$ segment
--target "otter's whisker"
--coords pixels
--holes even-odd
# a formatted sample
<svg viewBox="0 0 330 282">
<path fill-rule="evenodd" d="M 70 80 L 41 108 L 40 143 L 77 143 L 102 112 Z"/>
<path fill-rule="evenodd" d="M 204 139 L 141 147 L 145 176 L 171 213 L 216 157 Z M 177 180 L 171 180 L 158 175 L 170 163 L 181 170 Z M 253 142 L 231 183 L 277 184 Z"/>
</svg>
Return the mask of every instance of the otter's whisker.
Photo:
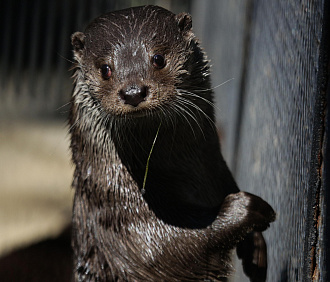
<svg viewBox="0 0 330 282">
<path fill-rule="evenodd" d="M 185 96 L 185 95 L 194 97 L 195 98 L 200 99 L 208 104 L 214 108 L 220 110 L 215 104 L 216 103 L 214 103 L 203 97 L 192 92 L 187 91 L 182 89 L 178 89 L 178 93 L 179 92 L 181 96 Z"/>
<path fill-rule="evenodd" d="M 182 97 L 178 97 L 179 100 L 187 105 L 192 107 L 194 108 L 205 117 L 212 126 L 212 127 L 216 127 L 216 125 L 212 118 L 207 115 L 201 108 L 194 103 L 188 99 L 186 99 Z"/>
<path fill-rule="evenodd" d="M 222 83 L 213 87 L 199 90 L 197 90 L 195 91 L 202 92 L 206 92 L 214 90 L 224 85 L 233 80 L 235 79 L 233 78 L 231 78 Z"/>
<path fill-rule="evenodd" d="M 175 104 L 175 108 L 176 106 L 182 112 L 178 111 L 176 112 L 180 114 L 180 116 L 181 116 L 186 120 L 192 130 L 193 134 L 196 140 L 197 137 L 193 128 L 193 127 L 190 122 L 187 116 L 182 113 L 186 113 L 192 120 L 194 120 L 197 125 L 202 133 L 203 133 L 203 131 L 200 126 L 198 122 L 194 116 L 194 115 L 190 113 L 188 108 L 178 100 L 179 102 Z"/>
</svg>

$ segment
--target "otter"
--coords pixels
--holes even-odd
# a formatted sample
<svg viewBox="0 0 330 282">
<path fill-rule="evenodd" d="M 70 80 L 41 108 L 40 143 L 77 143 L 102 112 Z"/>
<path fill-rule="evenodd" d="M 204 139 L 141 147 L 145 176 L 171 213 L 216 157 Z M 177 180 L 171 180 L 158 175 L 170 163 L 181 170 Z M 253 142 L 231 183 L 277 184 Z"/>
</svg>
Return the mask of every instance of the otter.
<svg viewBox="0 0 330 282">
<path fill-rule="evenodd" d="M 191 16 L 186 13 L 175 14 L 158 6 L 142 6 L 104 14 L 92 21 L 83 32 L 76 32 L 71 36 L 75 61 L 74 86 L 69 122 L 70 128 L 72 157 L 75 168 L 73 184 L 75 191 L 73 210 L 73 229 L 72 244 L 74 252 L 74 275 L 76 281 L 195 281 L 207 279 L 220 282 L 232 272 L 230 257 L 232 250 L 239 244 L 238 254 L 242 258 L 245 271 L 253 281 L 265 281 L 266 248 L 261 234 L 275 218 L 275 213 L 268 203 L 256 196 L 239 190 L 221 154 L 215 122 L 209 64 L 198 40 L 193 33 Z"/>
</svg>

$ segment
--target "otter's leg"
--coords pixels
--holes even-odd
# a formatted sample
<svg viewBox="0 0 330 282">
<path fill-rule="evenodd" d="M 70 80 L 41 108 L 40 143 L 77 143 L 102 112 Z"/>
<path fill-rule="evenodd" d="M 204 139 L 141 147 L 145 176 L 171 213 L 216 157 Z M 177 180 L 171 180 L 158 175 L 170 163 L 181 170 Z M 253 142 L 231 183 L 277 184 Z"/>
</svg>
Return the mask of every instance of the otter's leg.
<svg viewBox="0 0 330 282">
<path fill-rule="evenodd" d="M 240 192 L 235 194 L 230 194 L 225 198 L 218 215 L 216 219 L 210 227 L 203 229 L 190 229 L 176 228 L 168 225 L 162 229 L 174 228 L 173 232 L 166 232 L 171 237 L 167 238 L 167 243 L 163 246 L 161 254 L 152 261 L 145 264 L 139 269 L 143 269 L 148 273 L 156 270 L 161 274 L 165 265 L 166 271 L 166 277 L 172 281 L 182 281 L 184 277 L 200 281 L 204 278 L 210 278 L 216 281 L 223 281 L 223 278 L 228 276 L 230 271 L 228 260 L 228 255 L 233 248 L 252 231 L 261 232 L 267 229 L 269 225 L 275 218 L 275 213 L 271 207 L 262 199 L 254 195 L 244 192 Z M 159 280 L 165 278 L 160 276 Z"/>
<path fill-rule="evenodd" d="M 243 269 L 245 273 L 250 279 L 250 281 L 257 282 L 261 282 L 266 281 L 267 271 L 267 246 L 265 241 L 261 232 L 252 232 L 247 235 L 243 241 L 238 244 L 237 249 L 237 253 L 238 257 L 242 260 Z"/>
<path fill-rule="evenodd" d="M 267 248 L 266 243 L 261 232 L 262 230 L 257 230 L 253 229 L 255 230 L 246 235 L 243 241 L 240 242 L 237 246 L 237 253 L 238 257 L 242 260 L 243 269 L 245 273 L 250 279 L 250 281 L 259 282 L 266 281 L 267 269 Z M 237 195 L 243 193 L 252 197 L 258 198 L 262 201 L 259 197 L 246 193 L 242 192 L 241 193 L 233 194 L 231 195 Z M 247 204 L 247 211 L 251 211 Z M 252 204 L 251 208 L 254 210 L 253 206 L 252 201 L 251 204 Z M 257 203 L 256 198 L 253 202 Z M 228 203 L 228 199 L 226 198 L 226 199 Z M 276 218 L 274 216 L 273 220 Z M 273 215 L 275 216 L 275 212 Z M 242 226 L 243 228 L 244 222 Z"/>
</svg>

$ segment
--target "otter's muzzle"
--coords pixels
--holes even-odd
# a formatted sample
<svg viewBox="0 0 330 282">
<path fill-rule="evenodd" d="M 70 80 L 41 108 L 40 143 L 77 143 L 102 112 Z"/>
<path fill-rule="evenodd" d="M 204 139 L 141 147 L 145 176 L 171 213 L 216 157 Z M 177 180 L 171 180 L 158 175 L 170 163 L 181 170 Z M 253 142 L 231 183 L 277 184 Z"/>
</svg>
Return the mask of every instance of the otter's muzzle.
<svg viewBox="0 0 330 282">
<path fill-rule="evenodd" d="M 134 85 L 121 89 L 119 92 L 119 96 L 124 102 L 126 104 L 133 105 L 131 106 L 137 107 L 141 102 L 145 100 L 148 95 L 148 88 L 145 86 L 140 87 L 136 85 Z"/>
</svg>

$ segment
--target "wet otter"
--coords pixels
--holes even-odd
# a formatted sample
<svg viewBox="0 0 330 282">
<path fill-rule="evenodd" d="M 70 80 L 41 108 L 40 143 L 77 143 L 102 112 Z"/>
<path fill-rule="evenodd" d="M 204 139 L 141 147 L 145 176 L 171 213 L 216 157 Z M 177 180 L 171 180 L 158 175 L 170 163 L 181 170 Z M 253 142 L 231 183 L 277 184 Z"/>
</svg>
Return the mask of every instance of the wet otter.
<svg viewBox="0 0 330 282">
<path fill-rule="evenodd" d="M 260 240 L 261 233 L 275 218 L 274 212 L 268 204 L 258 197 L 239 190 L 221 155 L 215 125 L 208 64 L 196 38 L 192 31 L 192 21 L 190 15 L 183 13 L 176 15 L 162 8 L 154 6 L 143 6 L 109 13 L 96 18 L 86 29 L 84 33 L 76 32 L 72 37 L 75 61 L 75 81 L 70 119 L 71 147 L 75 169 L 73 185 L 75 192 L 73 212 L 73 246 L 75 258 L 75 279 L 79 281 L 193 281 L 206 279 L 221 280 L 230 274 L 230 251 L 246 237 L 241 251 L 246 247 L 265 255 L 263 245 L 246 236 L 253 231 Z M 242 253 L 243 261 L 250 276 L 259 275 L 264 281 L 263 265 L 254 265 L 251 253 L 246 256 Z"/>
</svg>

